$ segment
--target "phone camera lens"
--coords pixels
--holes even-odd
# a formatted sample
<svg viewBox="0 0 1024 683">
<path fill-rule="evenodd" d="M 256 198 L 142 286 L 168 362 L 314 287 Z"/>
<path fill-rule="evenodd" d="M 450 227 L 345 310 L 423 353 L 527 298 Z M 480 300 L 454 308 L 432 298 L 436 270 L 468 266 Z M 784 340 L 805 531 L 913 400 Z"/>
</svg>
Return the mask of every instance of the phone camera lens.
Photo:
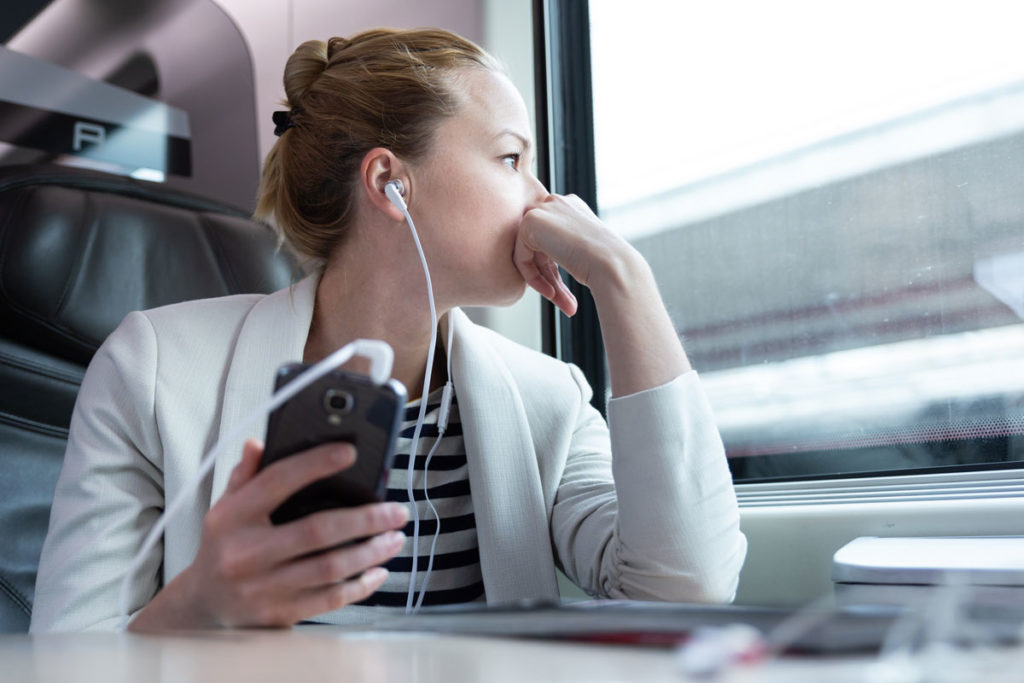
<svg viewBox="0 0 1024 683">
<path fill-rule="evenodd" d="M 324 395 L 324 407 L 329 413 L 344 414 L 351 412 L 354 406 L 355 400 L 352 394 L 346 391 L 334 389 L 328 389 Z"/>
</svg>

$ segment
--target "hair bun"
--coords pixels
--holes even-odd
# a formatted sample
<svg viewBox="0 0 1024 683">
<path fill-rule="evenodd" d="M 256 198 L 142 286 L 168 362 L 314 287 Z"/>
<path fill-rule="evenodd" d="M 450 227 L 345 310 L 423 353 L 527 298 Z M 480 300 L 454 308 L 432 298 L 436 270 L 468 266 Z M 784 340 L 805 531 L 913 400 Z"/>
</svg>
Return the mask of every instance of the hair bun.
<svg viewBox="0 0 1024 683">
<path fill-rule="evenodd" d="M 332 37 L 327 42 L 326 58 L 328 62 L 332 62 L 338 54 L 350 45 L 352 41 L 347 38 L 341 37 Z"/>
<path fill-rule="evenodd" d="M 328 44 L 318 40 L 310 40 L 301 44 L 289 58 L 286 64 L 283 81 L 285 91 L 289 106 L 293 108 L 301 108 L 305 94 L 316 80 L 327 67 L 329 50 Z"/>
</svg>

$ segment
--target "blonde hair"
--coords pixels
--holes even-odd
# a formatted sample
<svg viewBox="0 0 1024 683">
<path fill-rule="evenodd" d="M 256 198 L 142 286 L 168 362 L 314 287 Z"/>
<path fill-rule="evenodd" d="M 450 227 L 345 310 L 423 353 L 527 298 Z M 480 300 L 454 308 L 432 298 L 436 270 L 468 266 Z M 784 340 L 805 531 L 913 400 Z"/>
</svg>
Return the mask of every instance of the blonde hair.
<svg viewBox="0 0 1024 683">
<path fill-rule="evenodd" d="M 365 153 L 376 147 L 384 147 L 411 163 L 421 159 L 429 149 L 437 126 L 457 110 L 456 69 L 479 68 L 500 71 L 498 63 L 479 46 L 453 33 L 438 29 L 374 29 L 345 38 L 303 42 L 288 59 L 283 80 L 292 126 L 282 132 L 268 154 L 264 164 L 255 216 L 273 224 L 286 242 L 301 255 L 324 260 L 343 239 L 351 222 L 359 168 Z"/>
</svg>

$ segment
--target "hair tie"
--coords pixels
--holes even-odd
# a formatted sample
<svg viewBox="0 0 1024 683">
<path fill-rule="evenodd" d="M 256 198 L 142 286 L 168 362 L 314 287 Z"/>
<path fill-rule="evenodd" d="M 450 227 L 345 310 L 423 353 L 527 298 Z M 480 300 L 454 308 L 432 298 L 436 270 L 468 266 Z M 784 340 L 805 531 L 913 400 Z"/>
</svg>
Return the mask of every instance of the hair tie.
<svg viewBox="0 0 1024 683">
<path fill-rule="evenodd" d="M 296 110 L 288 111 L 280 110 L 274 112 L 272 116 L 273 123 L 275 124 L 274 135 L 279 137 L 286 131 L 296 125 L 292 117 Z"/>
</svg>

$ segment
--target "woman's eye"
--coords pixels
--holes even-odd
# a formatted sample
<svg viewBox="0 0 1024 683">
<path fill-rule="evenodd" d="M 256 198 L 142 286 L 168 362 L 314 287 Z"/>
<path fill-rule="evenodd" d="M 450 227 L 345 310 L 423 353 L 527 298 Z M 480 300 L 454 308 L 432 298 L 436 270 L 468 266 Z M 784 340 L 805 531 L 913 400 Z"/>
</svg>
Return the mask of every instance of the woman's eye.
<svg viewBox="0 0 1024 683">
<path fill-rule="evenodd" d="M 512 153 L 502 157 L 502 162 L 506 164 L 510 168 L 514 170 L 518 170 L 521 154 L 517 153 Z"/>
</svg>

